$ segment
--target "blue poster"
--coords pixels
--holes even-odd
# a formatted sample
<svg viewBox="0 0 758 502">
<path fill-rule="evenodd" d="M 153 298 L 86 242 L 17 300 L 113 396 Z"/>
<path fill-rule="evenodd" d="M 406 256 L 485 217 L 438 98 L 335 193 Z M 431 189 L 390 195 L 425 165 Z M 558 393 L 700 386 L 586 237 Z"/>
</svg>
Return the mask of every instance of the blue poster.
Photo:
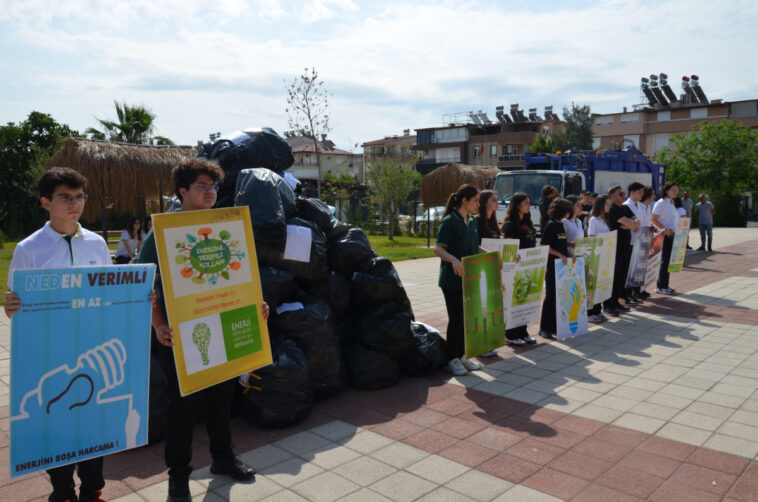
<svg viewBox="0 0 758 502">
<path fill-rule="evenodd" d="M 127 265 L 23 270 L 13 271 L 13 289 L 21 299 L 21 309 L 12 317 L 11 334 L 10 445 L 10 476 L 14 477 L 147 444 L 151 304 L 149 300 L 155 272 L 155 265 Z"/>
</svg>

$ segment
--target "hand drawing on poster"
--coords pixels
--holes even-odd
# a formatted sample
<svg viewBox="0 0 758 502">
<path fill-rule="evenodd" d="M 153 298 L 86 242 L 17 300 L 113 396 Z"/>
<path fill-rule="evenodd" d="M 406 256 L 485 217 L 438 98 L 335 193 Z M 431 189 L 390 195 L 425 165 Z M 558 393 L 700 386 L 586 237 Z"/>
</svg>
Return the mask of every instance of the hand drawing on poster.
<svg viewBox="0 0 758 502">
<path fill-rule="evenodd" d="M 598 237 L 588 237 L 584 238 L 577 238 L 575 241 L 575 256 L 584 258 L 585 268 L 586 295 L 588 308 L 591 308 L 596 302 L 594 301 L 598 280 L 601 256 L 602 252 L 602 240 Z"/>
<path fill-rule="evenodd" d="M 641 227 L 638 232 L 633 247 L 625 285 L 626 288 L 639 287 L 643 285 L 645 281 L 649 255 L 653 234 L 650 227 Z"/>
<path fill-rule="evenodd" d="M 669 272 L 677 272 L 682 271 L 686 252 L 686 244 L 689 231 L 690 219 L 686 217 L 680 217 L 677 221 L 677 225 L 672 248 L 670 261 L 668 269 Z"/>
<path fill-rule="evenodd" d="M 617 230 L 610 232 L 601 234 L 598 236 L 602 242 L 602 246 L 599 265 L 597 284 L 593 301 L 595 305 L 610 298 L 612 294 L 613 284 L 615 269 L 617 234 Z"/>
<path fill-rule="evenodd" d="M 516 266 L 511 303 L 506 323 L 509 329 L 526 325 L 539 319 L 540 307 L 548 256 L 548 246 L 540 246 L 538 247 L 518 250 L 519 259 Z"/>
<path fill-rule="evenodd" d="M 507 320 L 510 309 L 513 295 L 514 281 L 518 256 L 519 240 L 515 239 L 499 239 L 483 238 L 481 245 L 484 250 L 499 252 L 502 261 L 501 266 L 501 277 L 504 316 Z"/>
<path fill-rule="evenodd" d="M 505 344 L 504 332 L 505 328 L 500 271 L 499 252 L 490 252 L 463 258 L 464 275 L 463 280 L 464 322 L 465 357 L 469 358 L 477 356 L 499 347 Z"/>
<path fill-rule="evenodd" d="M 564 266 L 561 260 L 555 260 L 556 274 L 556 304 L 557 338 L 562 339 L 582 335 L 588 333 L 587 304 L 586 299 L 583 258 L 577 258 L 575 262 L 569 260 L 568 264 Z"/>
<path fill-rule="evenodd" d="M 661 267 L 663 242 L 664 238 L 664 232 L 659 230 L 652 239 L 648 257 L 644 287 L 644 290 L 649 290 L 655 288 Z"/>
</svg>

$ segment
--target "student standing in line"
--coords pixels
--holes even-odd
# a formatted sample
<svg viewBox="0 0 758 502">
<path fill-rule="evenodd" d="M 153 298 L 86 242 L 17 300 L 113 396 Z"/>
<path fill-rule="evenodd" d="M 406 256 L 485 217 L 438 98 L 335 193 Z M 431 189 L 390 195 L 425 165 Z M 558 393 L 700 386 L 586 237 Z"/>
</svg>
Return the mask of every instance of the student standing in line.
<svg viewBox="0 0 758 502">
<path fill-rule="evenodd" d="M 661 294 L 672 295 L 676 292 L 674 289 L 669 287 L 669 275 L 668 268 L 670 260 L 678 216 L 677 210 L 674 204 L 673 199 L 677 196 L 679 187 L 677 183 L 673 182 L 668 182 L 663 185 L 661 198 L 655 203 L 651 218 L 651 223 L 659 229 L 665 232 L 661 257 L 662 255 L 656 292 Z"/>
<path fill-rule="evenodd" d="M 517 192 L 512 197 L 510 201 L 502 230 L 506 239 L 519 239 L 519 249 L 533 248 L 536 244 L 536 230 L 532 223 L 530 214 L 531 200 L 527 194 L 523 192 Z M 512 329 L 506 329 L 505 335 L 509 344 L 517 346 L 536 343 L 536 339 L 530 336 L 527 330 L 527 326 L 523 325 Z"/>
<path fill-rule="evenodd" d="M 462 279 L 464 272 L 461 260 L 466 256 L 479 254 L 479 233 L 477 221 L 473 216 L 479 212 L 479 190 L 474 186 L 466 183 L 449 196 L 436 239 L 434 251 L 441 261 L 438 285 L 442 290 L 448 315 L 447 340 L 447 355 L 448 359 L 447 370 L 457 376 L 465 375 L 467 372 L 481 369 L 482 365 L 474 360 L 465 359 L 464 322 Z"/>
<path fill-rule="evenodd" d="M 702 193 L 698 196 L 700 201 L 695 207 L 695 212 L 698 216 L 698 227 L 700 232 L 701 244 L 698 250 L 705 251 L 706 249 L 706 234 L 707 236 L 707 250 L 712 253 L 713 227 L 713 217 L 715 214 L 715 209 L 712 203 L 706 199 L 706 194 Z"/>
<path fill-rule="evenodd" d="M 115 255 L 115 264 L 128 264 L 139 252 L 143 243 L 144 234 L 141 229 L 141 222 L 139 218 L 132 218 L 127 227 L 122 233 Z"/>
<path fill-rule="evenodd" d="M 27 269 L 103 265 L 112 265 L 109 249 L 102 237 L 82 227 L 79 223 L 87 197 L 85 191 L 87 179 L 71 168 L 53 167 L 42 175 L 38 185 L 41 205 L 49 213 L 50 219 L 44 226 L 20 242 L 15 248 L 8 273 L 8 289 L 12 291 L 12 277 L 14 269 Z M 46 470 L 54 490 L 47 499 L 51 502 L 77 501 L 84 502 L 102 502 L 101 491 L 105 484 L 103 473 L 103 456 Z M 5 294 L 5 313 L 10 318 L 21 308 L 21 300 L 15 291 Z M 78 500 L 75 491 L 74 473 L 75 469 L 81 482 Z"/>
<path fill-rule="evenodd" d="M 580 218 L 582 211 L 582 203 L 580 198 L 575 195 L 569 195 L 565 198 L 574 205 L 573 207 L 571 215 L 563 220 L 564 229 L 567 237 L 568 255 L 574 257 L 575 241 L 577 237 L 584 237 L 584 226 Z"/>
<path fill-rule="evenodd" d="M 545 296 L 542 307 L 539 335 L 549 339 L 554 338 L 557 331 L 556 310 L 556 291 L 555 260 L 560 258 L 565 266 L 568 262 L 568 250 L 566 233 L 563 224 L 563 220 L 573 214 L 574 205 L 569 200 L 557 197 L 550 205 L 548 212 L 550 219 L 543 230 L 540 244 L 549 246 L 547 269 L 545 276 Z"/>
<path fill-rule="evenodd" d="M 600 234 L 609 232 L 608 221 L 608 214 L 611 204 L 607 195 L 601 195 L 595 198 L 595 203 L 592 210 L 588 225 L 588 237 L 596 237 Z M 602 303 L 597 303 L 588 312 L 588 320 L 595 323 L 606 321 L 608 318 L 602 312 Z"/>
<path fill-rule="evenodd" d="M 652 187 L 646 186 L 643 190 L 642 202 L 643 206 L 643 211 L 641 212 L 640 225 L 641 228 L 645 227 L 649 228 L 654 233 L 658 230 L 651 224 L 651 220 L 653 205 L 655 198 L 655 193 Z M 643 290 L 641 286 L 638 290 L 638 296 L 644 300 L 650 298 L 650 293 Z"/>
<path fill-rule="evenodd" d="M 551 203 L 559 194 L 556 188 L 551 185 L 544 185 L 541 192 L 542 196 L 538 204 L 540 215 L 540 232 L 543 232 L 549 220 L 548 209 Z"/>
<path fill-rule="evenodd" d="M 639 229 L 639 221 L 628 207 L 624 205 L 625 195 L 620 185 L 615 185 L 609 189 L 609 198 L 611 205 L 608 215 L 608 224 L 610 231 L 617 230 L 616 257 L 614 272 L 613 289 L 612 296 L 602 304 L 605 313 L 616 316 L 631 309 L 620 304 L 619 299 L 625 296 L 625 284 L 631 257 L 631 232 Z"/>
<path fill-rule="evenodd" d="M 173 333 L 168 324 L 165 303 L 162 294 L 153 309 L 152 323 L 159 345 L 159 358 L 166 377 L 168 402 L 165 420 L 164 458 L 169 470 L 168 502 L 190 502 L 189 477 L 191 472 L 192 440 L 197 416 L 202 408 L 206 413 L 205 419 L 212 461 L 210 472 L 216 474 L 225 474 L 238 481 L 252 481 L 256 472 L 234 455 L 231 434 L 231 407 L 236 381 L 229 380 L 183 397 L 180 393 L 173 350 Z M 172 174 L 176 194 L 182 204 L 182 211 L 209 209 L 216 203 L 218 182 L 223 176 L 223 172 L 217 164 L 201 159 L 192 158 L 183 161 L 173 169 Z M 153 230 L 147 236 L 138 258 L 138 263 L 152 263 L 158 265 L 158 257 Z M 263 316 L 267 321 L 269 312 L 268 305 L 263 303 Z M 156 270 L 156 280 L 160 283 L 160 270 Z"/>
<path fill-rule="evenodd" d="M 479 233 L 479 245 L 483 238 L 493 238 L 497 239 L 502 238 L 502 234 L 498 225 L 497 218 L 497 211 L 499 204 L 498 202 L 497 193 L 491 190 L 484 190 L 479 193 L 479 211 L 477 216 L 477 220 Z M 492 357 L 498 354 L 495 349 L 479 355 L 482 357 Z"/>
<path fill-rule="evenodd" d="M 628 197 L 624 203 L 624 205 L 629 207 L 635 218 L 641 222 L 645 210 L 644 205 L 641 201 L 644 193 L 644 185 L 637 182 L 633 182 L 628 187 Z M 625 295 L 623 299 L 627 305 L 640 303 L 644 300 L 638 293 L 638 288 L 625 288 Z M 631 251 L 638 238 L 639 229 L 632 231 L 629 251 L 631 260 Z"/>
</svg>

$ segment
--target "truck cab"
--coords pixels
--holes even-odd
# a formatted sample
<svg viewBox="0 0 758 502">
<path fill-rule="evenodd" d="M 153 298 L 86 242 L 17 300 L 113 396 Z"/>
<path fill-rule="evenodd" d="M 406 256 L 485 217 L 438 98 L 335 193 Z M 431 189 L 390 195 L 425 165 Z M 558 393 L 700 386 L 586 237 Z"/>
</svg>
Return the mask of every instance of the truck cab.
<svg viewBox="0 0 758 502">
<path fill-rule="evenodd" d="M 534 170 L 520 170 L 516 171 L 508 171 L 499 173 L 496 177 L 493 189 L 497 192 L 499 204 L 497 214 L 498 221 L 502 223 L 504 221 L 508 205 L 513 194 L 524 191 L 531 199 L 531 221 L 538 230 L 540 223 L 540 214 L 538 204 L 541 198 L 542 188 L 546 185 L 550 185 L 556 188 L 563 197 L 572 194 L 578 194 L 587 188 L 584 177 L 580 172 L 571 171 Z"/>
</svg>

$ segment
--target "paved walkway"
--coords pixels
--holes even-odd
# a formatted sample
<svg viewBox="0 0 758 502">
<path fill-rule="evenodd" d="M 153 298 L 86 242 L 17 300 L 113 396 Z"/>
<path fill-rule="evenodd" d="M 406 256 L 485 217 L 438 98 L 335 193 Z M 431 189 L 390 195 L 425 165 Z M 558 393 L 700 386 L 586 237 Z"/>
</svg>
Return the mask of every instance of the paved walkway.
<svg viewBox="0 0 758 502">
<path fill-rule="evenodd" d="M 409 501 L 652 500 L 663 501 L 758 500 L 758 229 L 715 229 L 715 253 L 689 252 L 684 272 L 671 275 L 678 297 L 654 297 L 631 313 L 594 328 L 587 336 L 520 349 L 500 348 L 497 357 L 485 359 L 486 369 L 458 379 L 440 371 L 424 378 L 406 378 L 392 388 L 371 392 L 348 390 L 318 404 L 305 422 L 286 429 L 263 430 L 236 419 L 233 424 L 237 451 L 260 471 L 254 484 L 230 484 L 228 478 L 210 476 L 206 434 L 199 426 L 195 441 L 195 471 L 192 484 L 194 500 L 351 501 Z M 165 501 L 167 486 L 161 443 L 107 457 L 106 499 L 127 501 Z M 8 480 L 8 366 L 9 332 L 7 318 L 0 317 L 0 500 L 45 500 L 50 487 L 44 474 Z M 396 263 L 418 319 L 444 329 L 447 320 L 442 296 L 436 285 L 437 259 Z"/>
</svg>

